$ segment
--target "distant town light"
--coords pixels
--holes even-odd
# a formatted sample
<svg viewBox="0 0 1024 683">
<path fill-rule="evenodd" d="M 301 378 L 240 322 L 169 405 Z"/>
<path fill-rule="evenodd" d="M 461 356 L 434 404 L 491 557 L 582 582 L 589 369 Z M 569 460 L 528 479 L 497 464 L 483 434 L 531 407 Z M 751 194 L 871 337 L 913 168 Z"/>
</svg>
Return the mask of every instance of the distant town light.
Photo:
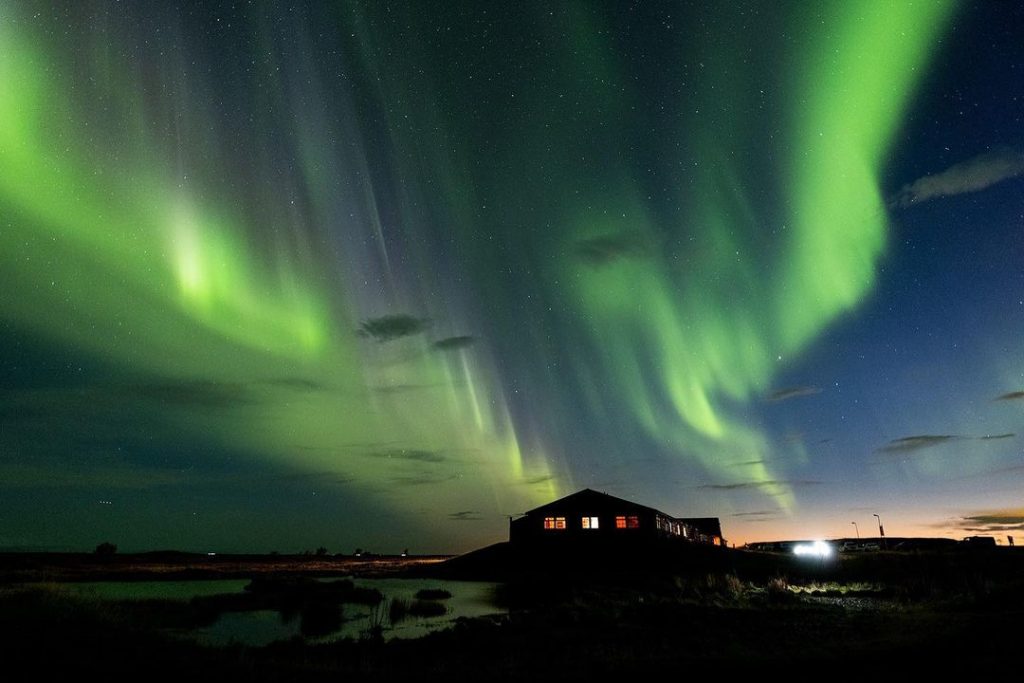
<svg viewBox="0 0 1024 683">
<path fill-rule="evenodd" d="M 819 540 L 812 543 L 800 543 L 793 546 L 793 553 L 798 556 L 805 556 L 820 559 L 825 559 L 829 557 L 833 554 L 833 548 L 829 544 Z"/>
</svg>

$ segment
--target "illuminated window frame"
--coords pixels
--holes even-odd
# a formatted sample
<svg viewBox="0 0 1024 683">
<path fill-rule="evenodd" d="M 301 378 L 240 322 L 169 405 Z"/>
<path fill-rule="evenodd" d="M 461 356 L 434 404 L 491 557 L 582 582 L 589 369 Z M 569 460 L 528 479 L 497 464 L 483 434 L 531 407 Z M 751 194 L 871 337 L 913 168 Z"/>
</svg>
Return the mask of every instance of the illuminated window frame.
<svg viewBox="0 0 1024 683">
<path fill-rule="evenodd" d="M 635 529 L 640 527 L 639 516 L 631 515 L 626 517 L 626 528 L 631 529 Z"/>
<path fill-rule="evenodd" d="M 581 525 L 582 529 L 595 530 L 599 529 L 599 518 L 596 516 L 583 516 L 581 519 Z"/>
<path fill-rule="evenodd" d="M 615 516 L 615 529 L 626 529 L 626 516 Z"/>
<path fill-rule="evenodd" d="M 543 521 L 543 528 L 546 530 L 566 530 L 566 517 L 545 517 Z"/>
</svg>

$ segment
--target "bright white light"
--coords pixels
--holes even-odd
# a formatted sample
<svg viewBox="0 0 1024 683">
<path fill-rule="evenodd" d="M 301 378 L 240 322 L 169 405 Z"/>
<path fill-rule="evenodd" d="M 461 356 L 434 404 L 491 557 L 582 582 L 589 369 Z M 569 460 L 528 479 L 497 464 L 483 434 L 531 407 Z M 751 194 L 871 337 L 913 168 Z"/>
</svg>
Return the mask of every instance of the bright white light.
<svg viewBox="0 0 1024 683">
<path fill-rule="evenodd" d="M 830 557 L 833 552 L 833 548 L 828 544 L 823 541 L 816 541 L 812 543 L 806 543 L 796 544 L 793 548 L 794 555 L 805 556 L 822 559 Z"/>
</svg>

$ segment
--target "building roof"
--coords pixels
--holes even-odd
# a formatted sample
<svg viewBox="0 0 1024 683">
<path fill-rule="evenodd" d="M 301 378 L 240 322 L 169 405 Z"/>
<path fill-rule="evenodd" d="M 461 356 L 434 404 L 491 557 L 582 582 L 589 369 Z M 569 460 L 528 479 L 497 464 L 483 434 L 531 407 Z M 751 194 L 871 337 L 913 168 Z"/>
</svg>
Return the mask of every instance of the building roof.
<svg viewBox="0 0 1024 683">
<path fill-rule="evenodd" d="M 563 509 L 567 507 L 582 507 L 591 508 L 597 511 L 613 509 L 620 512 L 643 512 L 659 514 L 668 517 L 672 516 L 661 511 L 601 492 L 587 488 L 528 511 L 524 514 L 533 515 Z"/>
</svg>

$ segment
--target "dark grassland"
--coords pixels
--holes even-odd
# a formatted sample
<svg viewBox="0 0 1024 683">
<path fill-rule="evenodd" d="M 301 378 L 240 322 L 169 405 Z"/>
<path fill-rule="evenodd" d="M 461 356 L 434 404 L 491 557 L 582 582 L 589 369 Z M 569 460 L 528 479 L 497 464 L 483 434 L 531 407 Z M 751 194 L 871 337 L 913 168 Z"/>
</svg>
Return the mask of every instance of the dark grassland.
<svg viewBox="0 0 1024 683">
<path fill-rule="evenodd" d="M 672 676 L 707 671 L 780 674 L 787 679 L 893 678 L 932 672 L 976 677 L 979 672 L 1020 667 L 1018 649 L 1024 629 L 1024 554 L 1008 548 L 934 553 L 869 553 L 847 556 L 834 563 L 798 562 L 792 557 L 716 549 L 683 552 L 635 552 L 616 557 L 584 552 L 522 556 L 501 544 L 432 568 L 434 575 L 504 580 L 499 599 L 510 612 L 499 618 L 460 621 L 453 629 L 414 640 L 385 641 L 371 628 L 359 639 L 316 644 L 300 638 L 263 647 L 209 648 L 173 636 L 174 631 L 208 623 L 224 611 L 260 608 L 312 613 L 310 635 L 329 632 L 344 615 L 344 603 L 381 604 L 374 591 L 360 591 L 344 580 L 325 584 L 265 577 L 243 596 L 214 596 L 177 604 L 160 601 L 101 602 L 72 597 L 55 584 L 35 588 L 13 583 L 0 586 L 0 648 L 6 672 L 31 672 L 31 679 L 98 674 L 108 680 L 146 679 L 307 680 L 577 680 L 604 677 Z M 389 609 L 412 613 L 412 602 Z"/>
</svg>

